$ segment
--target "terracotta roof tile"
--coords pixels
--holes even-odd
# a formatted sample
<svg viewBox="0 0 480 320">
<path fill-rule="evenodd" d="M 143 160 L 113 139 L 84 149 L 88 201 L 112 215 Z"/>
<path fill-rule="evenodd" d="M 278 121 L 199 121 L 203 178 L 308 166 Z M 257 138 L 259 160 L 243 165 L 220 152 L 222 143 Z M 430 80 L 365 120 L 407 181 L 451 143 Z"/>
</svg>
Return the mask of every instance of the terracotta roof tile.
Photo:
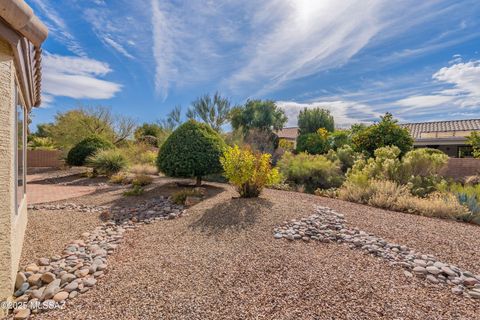
<svg viewBox="0 0 480 320">
<path fill-rule="evenodd" d="M 401 126 L 407 128 L 415 139 L 421 138 L 421 133 L 432 132 L 441 132 L 464 131 L 480 131 L 480 119 L 471 119 L 467 120 L 457 120 L 441 121 L 431 122 L 409 123 L 401 124 Z"/>
<path fill-rule="evenodd" d="M 290 139 L 296 139 L 298 134 L 298 127 L 292 127 L 288 128 L 284 128 L 281 130 L 277 131 L 277 134 L 279 138 Z"/>
</svg>

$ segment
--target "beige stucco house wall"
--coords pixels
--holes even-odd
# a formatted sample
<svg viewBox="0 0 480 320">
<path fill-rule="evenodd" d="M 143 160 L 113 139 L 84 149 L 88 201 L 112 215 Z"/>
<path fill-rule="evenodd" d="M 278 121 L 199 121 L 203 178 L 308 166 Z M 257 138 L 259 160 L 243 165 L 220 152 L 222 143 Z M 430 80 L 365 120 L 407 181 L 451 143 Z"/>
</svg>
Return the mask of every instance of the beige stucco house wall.
<svg viewBox="0 0 480 320">
<path fill-rule="evenodd" d="M 25 184 L 26 158 L 26 126 L 28 115 L 32 107 L 40 105 L 41 53 L 40 47 L 47 35 L 47 29 L 38 19 L 28 5 L 22 0 L 0 0 L 0 182 L 0 302 L 9 300 L 14 290 L 16 276 L 22 248 L 24 235 L 27 222 L 27 201 Z M 0 307 L 0 318 L 8 311 Z"/>
</svg>

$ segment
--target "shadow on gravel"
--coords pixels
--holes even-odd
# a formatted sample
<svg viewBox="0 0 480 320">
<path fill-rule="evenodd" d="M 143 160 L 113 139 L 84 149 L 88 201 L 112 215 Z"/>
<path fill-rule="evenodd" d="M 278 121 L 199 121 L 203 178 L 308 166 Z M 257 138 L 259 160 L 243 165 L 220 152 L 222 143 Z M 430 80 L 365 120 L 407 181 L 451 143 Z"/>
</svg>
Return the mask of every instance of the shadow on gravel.
<svg viewBox="0 0 480 320">
<path fill-rule="evenodd" d="M 206 233 L 210 235 L 214 235 L 219 234 L 227 230 L 232 230 L 237 231 L 247 229 L 253 226 L 256 222 L 257 218 L 272 208 L 273 203 L 268 200 L 260 198 L 252 198 L 248 199 L 236 198 L 218 204 L 206 210 L 204 214 L 197 220 L 190 224 L 190 228 L 194 230 L 198 230 Z"/>
</svg>

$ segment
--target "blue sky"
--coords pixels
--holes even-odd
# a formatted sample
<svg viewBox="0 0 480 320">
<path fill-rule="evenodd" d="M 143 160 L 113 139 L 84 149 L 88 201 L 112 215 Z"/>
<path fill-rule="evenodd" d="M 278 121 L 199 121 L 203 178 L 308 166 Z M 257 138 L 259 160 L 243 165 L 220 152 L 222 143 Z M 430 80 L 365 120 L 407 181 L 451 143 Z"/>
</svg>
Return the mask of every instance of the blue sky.
<svg viewBox="0 0 480 320">
<path fill-rule="evenodd" d="M 274 99 L 289 115 L 289 126 L 295 125 L 298 111 L 305 107 L 321 106 L 332 111 L 338 126 L 373 121 L 388 110 L 403 122 L 474 118 L 480 118 L 480 0 L 453 1 L 297 0 L 200 0 L 196 1 L 140 0 L 26 0 L 51 32 L 43 47 L 43 106 L 33 112 L 33 124 L 51 121 L 57 112 L 80 106 L 110 106 L 114 112 L 131 116 L 139 122 L 153 122 L 162 118 L 176 105 L 182 105 L 184 112 L 198 95 L 218 91 L 239 105 L 249 98 Z"/>
</svg>

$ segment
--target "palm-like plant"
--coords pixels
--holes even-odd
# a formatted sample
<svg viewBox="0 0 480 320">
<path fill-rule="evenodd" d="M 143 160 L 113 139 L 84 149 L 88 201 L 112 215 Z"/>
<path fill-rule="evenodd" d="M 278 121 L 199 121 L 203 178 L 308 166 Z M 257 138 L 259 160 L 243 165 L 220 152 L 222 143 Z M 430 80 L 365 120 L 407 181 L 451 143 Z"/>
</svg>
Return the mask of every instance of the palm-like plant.
<svg viewBox="0 0 480 320">
<path fill-rule="evenodd" d="M 187 117 L 191 119 L 197 119 L 202 121 L 207 124 L 215 130 L 220 131 L 223 124 L 224 124 L 229 120 L 229 116 L 231 108 L 231 104 L 229 100 L 223 97 L 217 92 L 216 92 L 213 99 L 207 94 L 193 101 L 191 106 L 187 112 Z"/>
</svg>

